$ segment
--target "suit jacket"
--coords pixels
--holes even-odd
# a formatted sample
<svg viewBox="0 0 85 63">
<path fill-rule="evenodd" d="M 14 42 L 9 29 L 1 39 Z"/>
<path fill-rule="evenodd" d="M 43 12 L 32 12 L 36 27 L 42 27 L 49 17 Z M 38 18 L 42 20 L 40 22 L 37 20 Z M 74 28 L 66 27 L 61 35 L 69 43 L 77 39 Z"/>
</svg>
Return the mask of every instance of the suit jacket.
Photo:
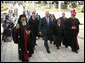
<svg viewBox="0 0 85 63">
<path fill-rule="evenodd" d="M 39 31 L 42 32 L 43 38 L 44 39 L 49 39 L 50 38 L 50 34 L 51 24 L 51 18 L 49 18 L 49 27 L 47 24 L 46 17 L 44 17 L 40 20 L 39 27 Z"/>
</svg>

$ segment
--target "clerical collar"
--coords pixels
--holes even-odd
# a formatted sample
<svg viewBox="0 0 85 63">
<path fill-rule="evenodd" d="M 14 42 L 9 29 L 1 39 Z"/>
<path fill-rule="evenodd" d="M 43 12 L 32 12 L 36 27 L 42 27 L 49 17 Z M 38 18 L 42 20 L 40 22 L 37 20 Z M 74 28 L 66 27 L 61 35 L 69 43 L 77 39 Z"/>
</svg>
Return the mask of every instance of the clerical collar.
<svg viewBox="0 0 85 63">
<path fill-rule="evenodd" d="M 57 25 L 60 27 L 60 24 Z"/>
</svg>

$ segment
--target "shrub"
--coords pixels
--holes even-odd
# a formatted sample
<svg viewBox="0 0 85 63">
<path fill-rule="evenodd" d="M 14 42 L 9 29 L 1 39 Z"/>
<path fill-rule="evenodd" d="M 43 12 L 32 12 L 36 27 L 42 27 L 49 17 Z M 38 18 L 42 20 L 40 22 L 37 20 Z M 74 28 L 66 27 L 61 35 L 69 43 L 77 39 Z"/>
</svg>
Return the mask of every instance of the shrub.
<svg viewBox="0 0 85 63">
<path fill-rule="evenodd" d="M 9 8 L 8 7 L 5 7 L 1 8 L 1 11 L 5 11 Z"/>
</svg>

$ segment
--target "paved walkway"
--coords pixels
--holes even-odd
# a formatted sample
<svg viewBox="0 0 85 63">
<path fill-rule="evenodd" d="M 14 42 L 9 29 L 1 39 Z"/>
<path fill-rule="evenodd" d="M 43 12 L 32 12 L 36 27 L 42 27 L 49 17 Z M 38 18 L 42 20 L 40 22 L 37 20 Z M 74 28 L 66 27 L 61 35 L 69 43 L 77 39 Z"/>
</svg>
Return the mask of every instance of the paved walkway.
<svg viewBox="0 0 85 63">
<path fill-rule="evenodd" d="M 80 25 L 80 32 L 78 38 L 80 48 L 79 53 L 80 54 L 77 54 L 73 52 L 72 52 L 70 47 L 66 48 L 62 45 L 58 51 L 57 48 L 53 45 L 48 42 L 51 53 L 49 54 L 47 53 L 45 49 L 43 40 L 41 39 L 37 40 L 37 47 L 36 45 L 34 53 L 30 59 L 29 57 L 29 62 L 84 62 L 84 26 L 82 25 Z M 6 43 L 2 42 L 1 51 L 1 62 L 21 62 L 18 58 L 18 46 L 16 43 L 15 45 L 13 41 L 11 42 L 4 42 Z"/>
</svg>

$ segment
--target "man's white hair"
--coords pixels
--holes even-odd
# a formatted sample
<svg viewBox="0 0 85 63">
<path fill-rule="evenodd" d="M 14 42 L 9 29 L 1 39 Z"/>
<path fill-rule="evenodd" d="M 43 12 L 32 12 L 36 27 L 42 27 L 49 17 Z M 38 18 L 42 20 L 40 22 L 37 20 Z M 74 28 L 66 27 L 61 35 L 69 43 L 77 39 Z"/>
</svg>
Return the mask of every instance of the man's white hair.
<svg viewBox="0 0 85 63">
<path fill-rule="evenodd" d="M 49 11 L 46 11 L 45 14 L 48 13 L 50 14 Z"/>
<path fill-rule="evenodd" d="M 65 12 L 64 12 L 61 14 L 65 14 Z"/>
</svg>

